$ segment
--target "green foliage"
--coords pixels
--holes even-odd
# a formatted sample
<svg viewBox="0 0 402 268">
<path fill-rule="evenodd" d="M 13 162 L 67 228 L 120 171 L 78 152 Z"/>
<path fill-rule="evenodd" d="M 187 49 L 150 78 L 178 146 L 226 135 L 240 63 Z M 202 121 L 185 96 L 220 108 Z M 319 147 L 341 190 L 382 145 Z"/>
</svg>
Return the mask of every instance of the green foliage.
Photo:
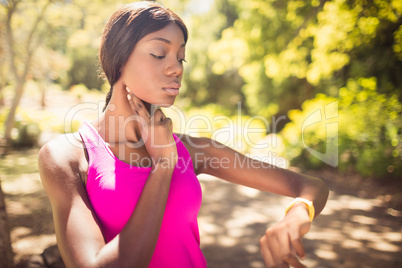
<svg viewBox="0 0 402 268">
<path fill-rule="evenodd" d="M 338 89 L 344 86 L 350 78 L 357 79 L 361 77 L 376 77 L 379 85 L 378 91 L 386 93 L 402 92 L 402 82 L 400 74 L 402 70 L 401 55 L 401 6 L 398 1 L 348 1 L 344 0 L 330 1 L 306 1 L 288 0 L 282 1 L 248 0 L 217 1 L 215 8 L 201 18 L 197 18 L 191 30 L 202 32 L 203 40 L 208 43 L 207 48 L 208 54 L 191 58 L 191 75 L 186 81 L 189 91 L 194 91 L 196 102 L 201 99 L 216 101 L 227 107 L 228 100 L 219 99 L 217 92 L 229 82 L 222 78 L 217 86 L 209 84 L 213 75 L 224 77 L 235 73 L 240 83 L 231 86 L 230 90 L 234 96 L 238 95 L 244 100 L 250 113 L 262 115 L 268 118 L 276 114 L 286 114 L 288 110 L 298 108 L 307 99 L 312 98 L 318 93 L 324 93 L 330 96 L 336 96 Z M 232 14 L 228 24 L 223 24 L 220 19 L 229 8 Z M 204 31 L 208 24 L 215 24 L 215 31 Z M 194 50 L 189 46 L 190 53 L 200 53 L 198 48 Z M 237 88 L 242 87 L 239 95 Z M 196 39 L 197 43 L 202 40 Z"/>
<path fill-rule="evenodd" d="M 221 88 L 231 93 L 233 98 L 244 102 L 245 112 L 254 115 L 260 115 L 266 118 L 288 114 L 291 121 L 281 133 L 287 142 L 287 156 L 294 162 L 318 168 L 326 163 L 309 153 L 306 147 L 324 156 L 329 144 L 339 151 L 339 169 L 344 170 L 352 168 L 365 175 L 380 176 L 400 174 L 401 158 L 401 115 L 400 104 L 402 100 L 402 3 L 396 0 L 352 1 L 345 0 L 327 1 L 321 0 L 309 1 L 287 0 L 222 0 L 215 3 L 215 7 L 202 17 L 191 18 L 191 30 L 197 32 L 190 41 L 203 46 L 188 46 L 190 65 L 186 79 L 186 96 L 190 96 L 192 105 L 203 105 L 211 101 L 235 112 L 230 96 L 220 93 Z M 340 107 L 336 118 L 309 125 L 302 130 L 307 118 L 319 109 L 323 115 L 332 102 Z M 228 13 L 230 9 L 227 24 L 222 20 Z M 212 30 L 206 26 L 211 24 L 215 25 Z M 199 51 L 209 51 L 205 55 Z M 305 145 L 301 142 L 302 135 Z"/>
<path fill-rule="evenodd" d="M 338 116 L 337 111 L 331 110 L 329 111 L 325 109 L 331 106 L 333 103 L 337 109 L 337 99 L 333 97 L 329 97 L 323 94 L 318 94 L 315 98 L 303 102 L 301 110 L 293 110 L 289 111 L 288 115 L 291 120 L 280 133 L 285 140 L 286 148 L 286 157 L 294 164 L 299 164 L 312 167 L 316 167 L 324 165 L 324 162 L 310 154 L 306 149 L 309 148 L 322 154 L 326 153 L 326 146 L 330 146 L 328 143 L 327 137 L 332 138 L 328 141 L 332 143 L 336 142 L 333 138 L 338 135 L 338 129 L 330 128 L 331 129 L 326 128 L 327 124 L 338 123 Z M 314 120 L 314 116 L 319 115 L 318 120 Z"/>
<path fill-rule="evenodd" d="M 382 176 L 386 174 L 401 174 L 401 170 L 402 32 L 402 5 L 400 0 L 336 0 L 332 1 L 318 0 L 309 1 L 291 0 L 222 0 L 208 1 L 171 0 L 162 2 L 183 17 L 189 29 L 190 37 L 187 46 L 185 72 L 179 101 L 188 117 L 203 115 L 209 120 L 210 126 L 204 120 L 193 121 L 194 135 L 204 135 L 216 138 L 231 146 L 236 146 L 237 134 L 226 141 L 225 133 L 214 136 L 221 129 L 243 130 L 248 119 L 259 115 L 262 123 L 256 123 L 262 131 L 254 138 L 261 138 L 268 132 L 266 119 L 288 114 L 291 122 L 280 132 L 287 144 L 286 154 L 293 162 L 315 167 L 324 165 L 323 161 L 312 155 L 308 148 L 324 155 L 329 144 L 338 149 L 340 169 L 347 170 L 352 168 L 365 175 Z M 108 18 L 119 5 L 132 1 L 93 0 L 77 0 L 73 1 L 51 1 L 36 33 L 32 38 L 32 60 L 28 78 L 43 84 L 58 83 L 79 99 L 85 99 L 91 89 L 108 90 L 108 86 L 98 78 L 99 73 L 97 55 L 102 30 Z M 25 46 L 37 11 L 46 4 L 45 0 L 33 1 L 18 1 L 18 9 L 11 24 L 16 44 L 14 48 L 17 71 L 23 70 L 27 52 Z M 15 84 L 8 62 L 8 52 L 5 40 L 6 10 L 0 5 L 0 88 Z M 37 122 L 42 131 L 50 130 L 64 133 L 64 128 L 59 119 L 45 113 L 20 110 L 18 114 L 20 122 Z M 319 110 L 323 116 L 332 103 L 338 104 L 337 117 L 306 126 L 310 116 Z M 0 132 L 3 127 L 6 108 L 0 114 Z M 239 101 L 242 105 L 242 116 L 230 116 L 236 114 Z M 196 6 L 204 6 L 212 2 L 210 8 L 199 11 Z M 250 147 L 238 146 L 239 151 L 248 152 Z M 80 124 L 72 121 L 73 131 Z M 286 121 L 281 121 L 277 131 L 282 128 Z M 224 114 L 227 120 L 218 120 L 220 115 Z M 176 124 L 181 132 L 189 131 Z M 337 123 L 338 129 L 332 128 Z"/>
<path fill-rule="evenodd" d="M 375 77 L 370 78 L 350 79 L 345 87 L 340 89 L 339 98 L 329 97 L 319 93 L 314 99 L 305 101 L 302 106 L 302 110 L 293 110 L 289 112 L 289 116 L 292 121 L 281 132 L 287 143 L 287 156 L 292 162 L 313 167 L 322 167 L 325 163 L 312 155 L 306 149 L 306 145 L 316 151 L 323 153 L 331 146 L 337 146 L 336 158 L 339 156 L 339 167 L 342 171 L 353 169 L 365 176 L 383 177 L 390 176 L 400 177 L 402 173 L 402 105 L 398 100 L 397 95 L 388 96 L 377 93 L 377 81 Z M 320 110 L 324 112 L 331 102 L 339 104 L 339 110 L 335 117 L 325 119 L 306 128 L 302 126 L 315 111 Z M 330 123 L 336 123 L 340 128 L 326 128 Z"/>
<path fill-rule="evenodd" d="M 236 18 L 236 14 L 231 3 L 227 0 L 215 0 L 213 5 L 207 13 L 195 13 L 187 20 L 185 20 L 189 29 L 189 41 L 187 45 L 186 59 L 188 63 L 185 66 L 185 73 L 183 79 L 183 89 L 181 94 L 181 98 L 187 99 L 188 106 L 186 108 L 191 110 L 194 106 L 198 107 L 212 103 L 218 103 L 225 109 L 235 110 L 238 102 L 244 102 L 245 98 L 241 89 L 244 83 L 237 70 L 239 66 L 232 66 L 230 60 L 232 56 L 236 54 L 236 48 L 231 46 L 231 55 L 227 56 L 228 61 L 223 63 L 218 61 L 219 53 L 229 47 L 220 47 L 219 50 L 215 49 L 218 44 L 214 44 L 223 34 L 230 35 L 230 31 L 223 32 L 224 29 L 232 25 Z M 242 41 L 237 39 L 238 46 L 242 46 Z"/>
<path fill-rule="evenodd" d="M 72 61 L 72 65 L 68 73 L 69 81 L 67 86 L 72 86 L 78 84 L 84 84 L 88 88 L 94 88 L 100 90 L 102 83 L 102 81 L 99 76 L 98 64 L 97 55 L 97 49 L 89 47 L 82 47 L 70 50 L 70 58 Z"/>
<path fill-rule="evenodd" d="M 361 78 L 357 81 L 353 80 L 349 81 L 347 87 L 340 89 L 340 103 L 341 113 L 345 117 L 340 123 L 344 122 L 345 126 L 340 133 L 340 146 L 341 168 L 346 168 L 354 165 L 357 171 L 365 175 L 385 176 L 388 172 L 396 175 L 402 175 L 402 105 L 398 100 L 398 95 L 393 95 L 389 96 L 377 93 L 376 79 L 373 78 L 369 79 Z"/>
</svg>

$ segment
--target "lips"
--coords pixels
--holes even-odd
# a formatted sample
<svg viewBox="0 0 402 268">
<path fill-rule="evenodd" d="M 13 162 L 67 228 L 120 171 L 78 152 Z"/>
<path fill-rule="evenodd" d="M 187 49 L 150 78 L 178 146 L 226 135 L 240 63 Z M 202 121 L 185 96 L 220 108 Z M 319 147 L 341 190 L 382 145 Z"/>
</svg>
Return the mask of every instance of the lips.
<svg viewBox="0 0 402 268">
<path fill-rule="evenodd" d="M 170 95 L 175 96 L 177 96 L 179 94 L 179 90 L 181 86 L 181 84 L 176 82 L 174 83 L 173 83 L 167 86 L 163 87 L 163 90 Z"/>
</svg>

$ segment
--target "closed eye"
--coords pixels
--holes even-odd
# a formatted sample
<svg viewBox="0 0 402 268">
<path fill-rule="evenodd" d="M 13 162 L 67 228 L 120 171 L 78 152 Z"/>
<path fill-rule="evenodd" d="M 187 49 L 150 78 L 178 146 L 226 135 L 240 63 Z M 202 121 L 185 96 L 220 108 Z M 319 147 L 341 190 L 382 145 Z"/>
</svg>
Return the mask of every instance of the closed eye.
<svg viewBox="0 0 402 268">
<path fill-rule="evenodd" d="M 165 58 L 165 56 L 159 56 L 154 54 L 150 54 L 151 56 L 159 60 L 161 60 Z M 179 58 L 178 60 L 180 64 L 184 64 L 182 63 L 187 61 L 185 59 L 181 59 Z"/>
<path fill-rule="evenodd" d="M 157 59 L 161 60 L 162 59 L 166 57 L 164 56 L 160 56 L 152 54 L 149 54 L 152 56 Z"/>
</svg>

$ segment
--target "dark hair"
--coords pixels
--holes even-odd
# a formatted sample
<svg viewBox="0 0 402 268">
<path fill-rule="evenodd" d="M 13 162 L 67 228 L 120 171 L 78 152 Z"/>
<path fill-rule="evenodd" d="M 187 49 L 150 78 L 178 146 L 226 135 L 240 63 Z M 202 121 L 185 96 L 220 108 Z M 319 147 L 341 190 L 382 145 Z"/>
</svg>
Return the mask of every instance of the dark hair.
<svg viewBox="0 0 402 268">
<path fill-rule="evenodd" d="M 120 78 L 120 71 L 127 61 L 131 53 L 138 41 L 148 34 L 160 30 L 171 23 L 177 24 L 183 32 L 185 43 L 187 42 L 188 36 L 188 31 L 183 21 L 172 11 L 164 7 L 157 3 L 148 1 L 142 1 L 125 5 L 115 12 L 109 19 L 104 29 L 99 52 L 99 59 L 102 70 L 111 87 L 106 97 L 106 103 L 103 112 L 106 108 L 111 98 L 114 83 Z"/>
</svg>

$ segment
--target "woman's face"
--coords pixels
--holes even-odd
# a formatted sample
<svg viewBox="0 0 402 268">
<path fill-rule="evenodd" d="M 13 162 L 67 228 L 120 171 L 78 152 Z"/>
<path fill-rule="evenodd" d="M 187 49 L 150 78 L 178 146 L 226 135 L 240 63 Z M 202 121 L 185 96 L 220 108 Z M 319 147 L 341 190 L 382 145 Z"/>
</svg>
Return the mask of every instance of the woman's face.
<svg viewBox="0 0 402 268">
<path fill-rule="evenodd" d="M 185 58 L 185 43 L 183 33 L 179 26 L 174 23 L 170 23 L 161 30 L 151 33 L 145 36 L 137 43 L 122 70 L 120 79 L 137 97 L 146 102 L 160 106 L 165 107 L 171 106 L 179 93 L 183 72 L 183 61 Z"/>
</svg>

